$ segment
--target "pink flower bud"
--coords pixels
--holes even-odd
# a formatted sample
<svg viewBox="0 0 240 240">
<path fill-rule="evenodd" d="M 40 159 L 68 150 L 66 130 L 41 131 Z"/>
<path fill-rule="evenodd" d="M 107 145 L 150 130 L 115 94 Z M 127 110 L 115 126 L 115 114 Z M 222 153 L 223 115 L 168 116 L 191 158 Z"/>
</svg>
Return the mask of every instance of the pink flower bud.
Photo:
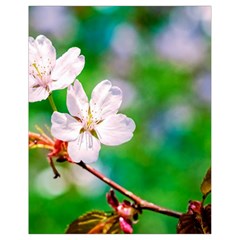
<svg viewBox="0 0 240 240">
<path fill-rule="evenodd" d="M 128 219 L 132 218 L 133 214 L 134 214 L 134 210 L 131 206 L 127 206 L 123 203 L 122 203 L 117 207 L 117 211 L 118 215 L 124 218 Z"/>
<path fill-rule="evenodd" d="M 119 220 L 120 226 L 124 233 L 126 233 L 131 234 L 133 231 L 132 224 L 130 220 L 129 219 L 125 219 L 122 217 L 120 217 Z"/>
<path fill-rule="evenodd" d="M 117 199 L 113 190 L 111 189 L 106 195 L 108 204 L 113 208 L 116 210 L 119 205 L 119 203 Z"/>
<path fill-rule="evenodd" d="M 189 202 L 188 209 L 188 213 L 192 213 L 190 214 L 196 213 L 201 214 L 202 204 L 200 201 L 194 201 L 190 200 Z"/>
</svg>

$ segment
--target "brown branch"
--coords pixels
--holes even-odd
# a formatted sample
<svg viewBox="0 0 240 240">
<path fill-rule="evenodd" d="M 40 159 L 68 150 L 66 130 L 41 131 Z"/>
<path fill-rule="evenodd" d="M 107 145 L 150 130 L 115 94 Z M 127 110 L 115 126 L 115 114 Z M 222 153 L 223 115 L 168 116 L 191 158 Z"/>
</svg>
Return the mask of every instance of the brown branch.
<svg viewBox="0 0 240 240">
<path fill-rule="evenodd" d="M 131 199 L 137 204 L 140 209 L 144 209 L 152 211 L 161 213 L 162 214 L 178 218 L 183 214 L 172 210 L 171 210 L 164 208 L 144 200 L 134 194 L 113 181 L 106 177 L 95 169 L 81 161 L 80 163 L 75 163 L 80 166 L 98 178 L 102 181 L 106 183 L 113 188 L 127 197 Z"/>
</svg>

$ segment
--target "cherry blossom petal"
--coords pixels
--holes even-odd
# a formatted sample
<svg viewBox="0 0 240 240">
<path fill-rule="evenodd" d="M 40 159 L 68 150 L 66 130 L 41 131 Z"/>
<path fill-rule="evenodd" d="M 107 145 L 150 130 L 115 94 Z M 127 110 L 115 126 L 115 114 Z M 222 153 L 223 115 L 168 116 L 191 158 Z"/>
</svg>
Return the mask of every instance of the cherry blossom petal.
<svg viewBox="0 0 240 240">
<path fill-rule="evenodd" d="M 84 161 L 82 162 L 89 163 L 97 161 L 99 153 L 101 147 L 100 145 L 100 141 L 92 135 L 88 131 L 80 134 L 78 138 L 74 141 L 68 143 L 68 153 L 72 160 L 72 161 L 77 162 Z"/>
<path fill-rule="evenodd" d="M 85 119 L 86 121 L 88 114 L 88 107 L 89 109 L 88 99 L 86 94 L 83 88 L 81 83 L 77 80 L 75 80 L 73 87 L 71 84 L 68 88 L 67 95 L 67 106 L 70 114 L 73 116 L 79 117 L 81 119 Z"/>
<path fill-rule="evenodd" d="M 42 35 L 39 35 L 35 40 L 31 37 L 29 37 L 29 65 L 30 67 L 29 71 L 31 70 L 35 70 L 35 68 L 32 69 L 31 67 L 33 63 L 37 64 L 40 72 L 44 73 L 44 71 L 48 73 L 54 67 L 56 60 L 56 51 L 52 44 L 52 43 L 49 39 Z"/>
<path fill-rule="evenodd" d="M 100 142 L 106 145 L 112 146 L 119 145 L 128 141 L 132 138 L 135 127 L 136 127 L 134 121 L 131 119 L 122 114 L 116 114 L 108 117 L 100 123 L 95 127 L 95 130 L 99 138 Z"/>
<path fill-rule="evenodd" d="M 49 96 L 49 92 L 45 88 L 41 86 L 37 86 L 37 82 L 35 80 L 32 76 L 29 76 L 29 85 L 28 96 L 29 102 L 34 102 L 44 100 Z"/>
<path fill-rule="evenodd" d="M 80 55 L 80 50 L 81 49 L 75 47 L 71 48 L 59 58 L 57 59 L 56 64 L 52 72 L 51 76 L 54 81 L 53 82 L 51 86 L 51 90 L 60 89 L 62 89 L 70 85 L 75 79 L 77 75 L 79 75 L 83 68 L 85 64 L 85 57 L 82 55 Z"/>
<path fill-rule="evenodd" d="M 117 113 L 120 106 L 122 102 L 122 92 L 120 88 L 112 86 L 111 82 L 107 80 L 103 80 L 105 81 L 100 82 L 93 90 L 90 103 L 91 111 L 92 115 L 98 119 L 99 120 L 105 119 L 108 116 Z"/>
<path fill-rule="evenodd" d="M 28 60 L 31 65 L 34 61 L 35 60 L 36 60 L 38 53 L 37 47 L 35 43 L 35 41 L 33 37 L 29 37 L 29 41 L 28 50 L 29 56 Z"/>
<path fill-rule="evenodd" d="M 50 80 L 48 76 L 51 70 L 55 64 L 56 58 L 56 52 L 50 40 L 43 35 L 39 35 L 35 40 L 31 37 L 29 37 L 29 102 L 34 102 L 44 100 L 48 97 L 49 93 L 47 84 Z"/>
<path fill-rule="evenodd" d="M 40 101 L 47 99 L 49 95 L 49 92 L 44 88 L 40 86 L 41 87 L 37 87 L 36 89 L 33 88 L 29 89 L 29 102 L 33 102 Z"/>
<path fill-rule="evenodd" d="M 82 124 L 74 118 L 68 114 L 56 112 L 57 111 L 53 112 L 51 119 L 52 124 L 51 131 L 52 135 L 56 138 L 63 141 L 72 141 L 76 139 L 77 138 L 82 127 Z"/>
<path fill-rule="evenodd" d="M 29 89 L 32 88 L 36 87 L 38 83 L 38 81 L 31 75 L 29 75 L 28 87 Z"/>
</svg>

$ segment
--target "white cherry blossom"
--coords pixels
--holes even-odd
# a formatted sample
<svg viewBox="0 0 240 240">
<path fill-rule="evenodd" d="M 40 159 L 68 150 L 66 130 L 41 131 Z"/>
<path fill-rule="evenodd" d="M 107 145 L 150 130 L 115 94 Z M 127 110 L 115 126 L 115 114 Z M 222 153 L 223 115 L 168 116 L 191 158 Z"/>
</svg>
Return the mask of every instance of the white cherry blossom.
<svg viewBox="0 0 240 240">
<path fill-rule="evenodd" d="M 52 124 L 51 131 L 54 137 L 60 140 L 68 142 L 68 152 L 71 158 L 74 162 L 78 162 L 82 161 L 86 163 L 95 162 L 98 158 L 99 152 L 101 147 L 101 143 L 107 145 L 112 146 L 119 145 L 128 141 L 132 138 L 135 127 L 134 121 L 122 114 L 117 114 L 122 101 L 122 92 L 120 88 L 113 86 L 110 81 L 106 80 L 102 81 L 93 89 L 90 102 L 89 103 L 85 92 L 80 82 L 76 80 L 73 86 L 71 84 L 68 88 L 67 97 L 67 106 L 70 114 L 55 112 L 52 115 L 51 120 Z"/>
<path fill-rule="evenodd" d="M 85 63 L 85 59 L 83 55 L 80 55 L 80 49 L 76 47 L 71 48 L 65 53 L 60 57 L 56 60 L 56 51 L 50 40 L 46 36 L 40 35 L 35 39 L 29 36 L 29 102 L 33 102 L 40 101 L 46 99 L 53 90 L 62 89 L 68 87 L 75 79 L 77 75 L 81 72 L 83 68 Z"/>
</svg>

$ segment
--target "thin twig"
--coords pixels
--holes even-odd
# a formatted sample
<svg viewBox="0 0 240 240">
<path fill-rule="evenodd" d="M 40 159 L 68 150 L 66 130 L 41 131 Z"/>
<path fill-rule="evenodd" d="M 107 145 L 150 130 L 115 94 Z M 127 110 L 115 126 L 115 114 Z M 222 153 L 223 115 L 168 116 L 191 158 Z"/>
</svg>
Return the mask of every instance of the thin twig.
<svg viewBox="0 0 240 240">
<path fill-rule="evenodd" d="M 140 209 L 144 209 L 149 210 L 156 212 L 162 213 L 162 214 L 178 218 L 183 214 L 172 210 L 171 210 L 164 208 L 144 200 L 134 194 L 121 186 L 103 175 L 103 174 L 99 172 L 95 169 L 81 161 L 80 163 L 75 163 L 80 166 L 98 178 L 102 181 L 106 183 L 113 188 L 127 197 L 133 200 Z"/>
<path fill-rule="evenodd" d="M 56 168 L 53 161 L 51 156 L 48 154 L 48 158 L 47 158 L 50 165 L 53 171 L 54 175 L 53 179 L 54 178 L 55 179 L 61 176 L 60 175 L 60 174 Z"/>
</svg>

